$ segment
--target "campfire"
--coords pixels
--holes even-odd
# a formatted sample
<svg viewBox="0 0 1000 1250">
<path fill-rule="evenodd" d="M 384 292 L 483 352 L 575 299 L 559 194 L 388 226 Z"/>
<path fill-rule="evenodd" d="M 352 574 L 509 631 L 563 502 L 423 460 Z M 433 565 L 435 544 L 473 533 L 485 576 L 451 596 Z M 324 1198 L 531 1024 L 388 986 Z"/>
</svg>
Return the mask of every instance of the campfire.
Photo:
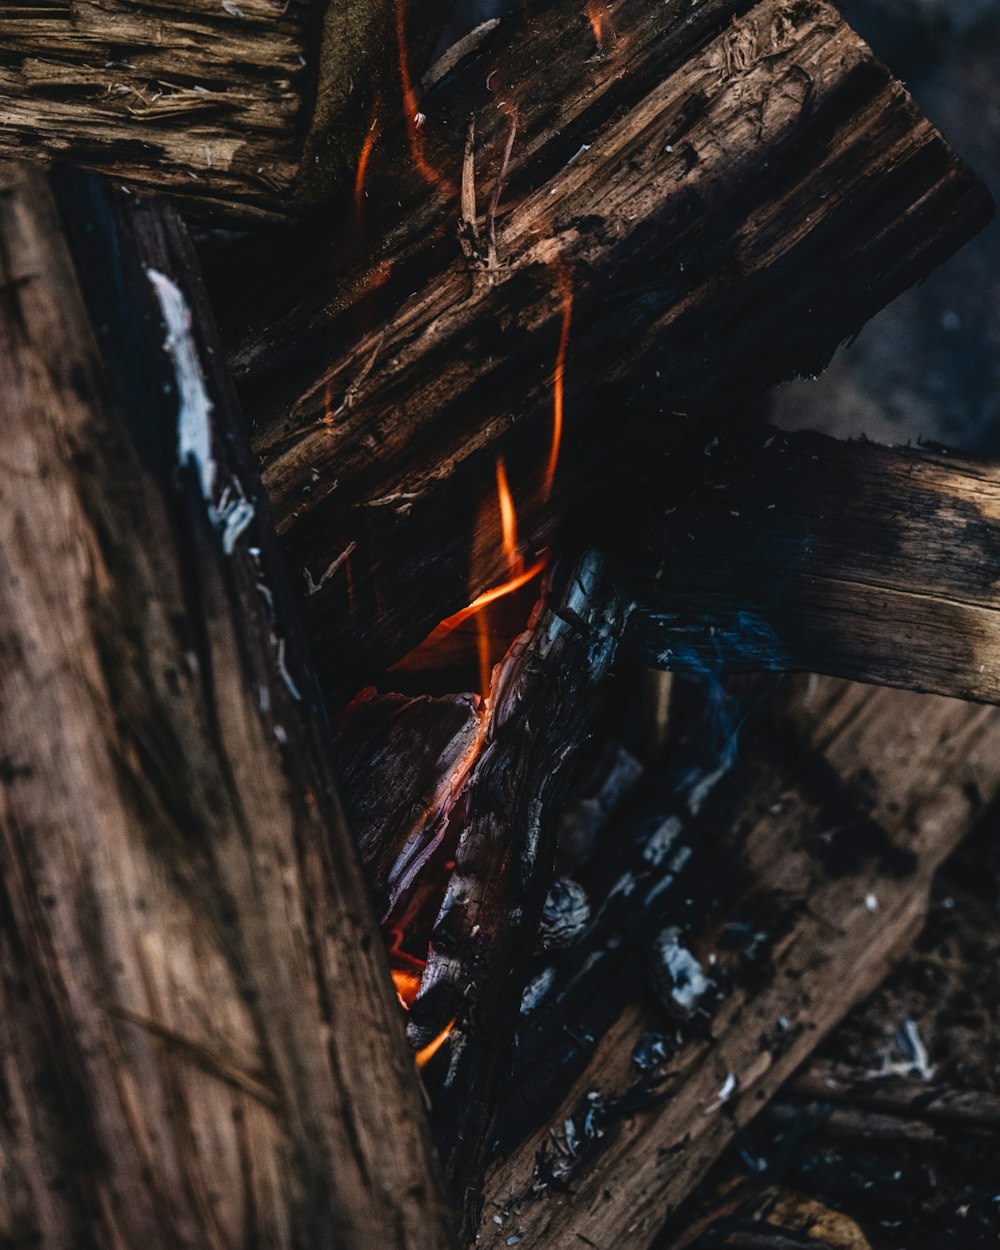
<svg viewBox="0 0 1000 1250">
<path fill-rule="evenodd" d="M 819 371 L 871 316 L 945 260 L 990 220 L 990 196 L 834 5 L 822 0 L 539 0 L 436 48 L 451 6 L 390 1 L 41 1 L 0 12 L 1 292 L 0 616 L 6 657 L 0 831 L 0 1245 L 50 1248 L 607 1247 L 818 1244 L 837 1214 L 776 1182 L 771 1160 L 813 1130 L 925 1139 L 945 1122 L 995 1130 L 996 1109 L 939 1083 L 918 1020 L 906 1016 L 878 1071 L 815 1053 L 914 947 L 941 867 L 1000 795 L 1000 669 L 993 568 L 1000 514 L 995 466 L 939 447 L 891 448 L 766 427 L 752 409 L 774 383 Z M 716 1242 L 710 1230 L 735 1215 L 772 1240 Z"/>
</svg>

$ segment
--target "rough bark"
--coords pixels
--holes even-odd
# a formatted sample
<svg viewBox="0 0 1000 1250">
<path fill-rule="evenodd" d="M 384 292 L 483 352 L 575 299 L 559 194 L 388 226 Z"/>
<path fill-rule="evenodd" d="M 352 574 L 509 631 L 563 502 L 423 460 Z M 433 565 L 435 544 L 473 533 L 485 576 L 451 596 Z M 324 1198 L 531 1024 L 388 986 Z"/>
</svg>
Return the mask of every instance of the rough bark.
<svg viewBox="0 0 1000 1250">
<path fill-rule="evenodd" d="M 386 135 L 376 147 L 357 209 L 373 243 L 360 249 L 343 219 L 241 252 L 216 288 L 242 393 L 257 426 L 256 445 L 291 565 L 311 591 L 306 608 L 316 654 L 333 689 L 347 695 L 414 645 L 435 623 L 508 574 L 492 480 L 495 458 L 503 454 L 520 518 L 521 554 L 535 553 L 583 479 L 591 482 L 640 425 L 645 437 L 675 446 L 696 423 L 738 410 L 766 385 L 797 371 L 813 371 L 880 306 L 939 262 L 988 218 L 988 197 L 832 6 L 817 0 L 712 0 L 655 4 L 626 0 L 601 8 L 602 43 L 576 0 L 532 8 L 526 32 L 501 25 L 486 32 L 467 59 L 428 94 L 416 161 L 404 137 Z M 557 478 L 550 493 L 557 388 L 565 419 Z M 616 517 L 591 507 L 597 537 Z"/>
<path fill-rule="evenodd" d="M 5 747 L 0 784 L 0 1241 L 55 1250 L 202 1247 L 440 1247 L 450 1240 L 418 1089 L 360 869 L 327 772 L 325 732 L 266 514 L 181 226 L 164 210 L 74 179 L 56 199 L 41 172 L 9 165 L 0 196 L 0 391 L 4 396 L 4 450 L 0 460 L 0 639 L 5 671 L 0 730 Z"/>
<path fill-rule="evenodd" d="M 145 189 L 170 192 L 196 205 L 231 214 L 283 215 L 326 194 L 337 178 L 351 173 L 365 134 L 382 109 L 382 122 L 398 106 L 400 66 L 397 31 L 404 30 L 408 73 L 418 74 L 448 10 L 433 0 L 411 15 L 405 0 L 220 0 L 172 0 L 168 3 L 137 4 L 124 0 L 35 0 L 0 5 L 0 156 L 64 159 Z"/>
<path fill-rule="evenodd" d="M 432 934 L 419 994 L 411 1010 L 408 1031 L 415 1044 L 424 1046 L 451 1025 L 446 1051 L 428 1073 L 434 1133 L 452 1194 L 463 1211 L 467 1233 L 473 1233 L 478 1219 L 483 1165 L 511 1049 L 518 1009 L 554 868 L 556 827 L 574 756 L 589 734 L 596 690 L 612 664 L 631 606 L 601 555 L 591 551 L 573 565 L 556 570 L 528 628 L 495 671 L 483 744 L 462 798 L 464 821 L 455 856 L 455 864 Z"/>
<path fill-rule="evenodd" d="M 951 452 L 921 448 L 890 448 L 759 428 L 727 438 L 712 448 L 700 481 L 685 501 L 654 518 L 643 534 L 649 560 L 644 571 L 632 566 L 637 600 L 628 646 L 647 663 L 699 671 L 745 670 L 812 671 L 994 703 L 1000 701 L 1000 604 L 995 587 L 1000 551 L 1000 468 Z"/>
<path fill-rule="evenodd" d="M 532 1131 L 493 1166 L 479 1245 L 525 1247 L 646 1246 L 739 1128 L 752 1118 L 839 1019 L 877 983 L 920 928 L 933 872 L 1000 787 L 998 713 L 952 701 L 812 679 L 799 709 L 784 728 L 767 723 L 746 742 L 736 771 L 702 788 L 697 817 L 689 798 L 677 817 L 695 847 L 707 841 L 708 878 L 680 875 L 672 898 L 678 939 L 712 982 L 688 1020 L 651 1013 L 646 997 L 633 997 L 603 1030 L 576 1029 L 573 1018 L 558 1021 L 583 1056 L 566 1089 L 544 1049 L 533 1061 L 549 1086 Z M 532 1103 L 518 1097 L 524 1074 L 507 1101 L 526 1124 Z M 702 902 L 691 893 L 701 882 Z"/>
</svg>

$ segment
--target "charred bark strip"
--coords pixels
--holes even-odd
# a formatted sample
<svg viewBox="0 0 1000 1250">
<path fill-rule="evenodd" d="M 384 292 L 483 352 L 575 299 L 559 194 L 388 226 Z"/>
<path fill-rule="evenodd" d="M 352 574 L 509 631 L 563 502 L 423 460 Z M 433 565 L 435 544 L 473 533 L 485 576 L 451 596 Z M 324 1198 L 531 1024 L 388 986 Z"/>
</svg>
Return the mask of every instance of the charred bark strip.
<svg viewBox="0 0 1000 1250">
<path fill-rule="evenodd" d="M 583 1244 L 645 1247 L 740 1127 L 750 1120 L 839 1019 L 878 982 L 921 927 L 932 873 L 1000 787 L 1000 721 L 996 712 L 945 700 L 830 682 L 798 687 L 803 694 L 777 747 L 772 723 L 750 737 L 734 774 L 703 796 L 697 836 L 716 848 L 703 896 L 715 903 L 685 911 L 691 880 L 674 896 L 679 942 L 714 984 L 689 1022 L 651 1012 L 647 999 L 632 999 L 600 1034 L 587 1040 L 586 1006 L 557 1021 L 587 1054 L 583 1071 L 573 1071 L 556 1108 L 546 1103 L 529 1134 L 491 1169 L 479 1245 L 490 1248 L 511 1245 L 569 1250 Z M 541 1051 L 536 1062 L 550 1085 L 560 1083 L 559 1068 Z M 521 1099 L 522 1129 L 532 1107 Z M 789 734 L 800 750 L 787 753 Z"/>
<path fill-rule="evenodd" d="M 609 420 L 617 447 L 637 428 L 674 447 L 698 421 L 739 410 L 765 386 L 795 371 L 815 371 L 875 310 L 949 254 L 990 216 L 988 197 L 836 11 L 821 0 L 611 2 L 600 49 L 579 0 L 558 0 L 531 13 L 528 34 L 498 26 L 428 97 L 419 168 L 401 138 L 381 142 L 382 178 L 370 181 L 374 243 L 357 266 L 338 259 L 345 231 L 323 223 L 283 248 L 272 239 L 236 259 L 253 288 L 229 274 L 218 286 L 239 384 L 257 428 L 256 446 L 292 569 L 318 589 L 306 601 L 307 619 L 326 677 L 340 697 L 400 657 L 441 619 L 508 575 L 495 500 L 484 487 L 501 452 L 516 496 L 524 552 L 544 546 L 553 520 L 608 461 Z M 568 342 L 561 378 L 566 419 L 559 478 L 549 499 L 556 363 Z M 617 523 L 609 508 L 599 527 Z"/>
<path fill-rule="evenodd" d="M 815 1060 L 802 1072 L 796 1075 L 781 1092 L 783 1103 L 789 1109 L 798 1104 L 787 1100 L 810 1100 L 871 1114 L 907 1125 L 917 1122 L 942 1130 L 959 1130 L 968 1133 L 1000 1131 L 1000 1097 L 988 1091 L 951 1087 L 917 1078 L 886 1077 L 857 1071 L 825 1060 Z"/>
<path fill-rule="evenodd" d="M 266 1245 L 270 1247 L 436 1247 L 450 1243 L 428 1133 L 366 890 L 326 766 L 326 734 L 263 504 L 182 228 L 167 211 L 74 179 L 56 198 L 39 172 L 7 166 L 0 198 L 0 388 L 6 399 L 0 478 L 0 635 L 5 671 L 0 730 L 7 751 L 0 774 L 0 1146 L 0 1241 L 107 1250 Z"/>
<path fill-rule="evenodd" d="M 470 1233 L 478 1220 L 482 1169 L 545 896 L 553 875 L 556 824 L 568 777 L 567 763 L 588 735 L 595 689 L 610 668 L 630 607 L 602 557 L 591 552 L 570 569 L 558 570 L 528 629 L 495 671 L 484 745 L 462 800 L 466 814 L 455 864 L 434 930 L 419 994 L 410 1014 L 410 1038 L 423 1047 L 454 1022 L 444 1054 L 427 1072 L 433 1104 L 432 1123 L 445 1171 Z"/>
<path fill-rule="evenodd" d="M 1000 701 L 1000 607 L 995 587 L 1000 557 L 1000 468 L 950 452 L 842 442 L 818 435 L 756 429 L 729 437 L 712 449 L 701 479 L 682 506 L 654 518 L 646 536 L 651 557 L 645 573 L 633 570 L 639 610 L 633 617 L 627 646 L 647 663 L 676 669 L 812 671 L 994 703 Z"/>
<path fill-rule="evenodd" d="M 336 178 L 351 173 L 362 138 L 381 107 L 383 125 L 399 94 L 398 15 L 403 19 L 408 73 L 418 74 L 437 37 L 448 7 L 432 0 L 411 15 L 394 0 L 220 0 L 212 5 L 196 0 L 140 5 L 124 0 L 35 0 L 31 3 L 0 3 L 0 157 L 64 159 L 148 190 L 165 191 L 226 214 L 279 216 L 325 195 Z"/>
<path fill-rule="evenodd" d="M 380 916 L 389 914 L 439 845 L 482 742 L 484 713 L 475 694 L 413 698 L 393 693 L 378 695 L 367 689 L 350 705 L 335 744 L 339 779 L 351 825 Z"/>
</svg>

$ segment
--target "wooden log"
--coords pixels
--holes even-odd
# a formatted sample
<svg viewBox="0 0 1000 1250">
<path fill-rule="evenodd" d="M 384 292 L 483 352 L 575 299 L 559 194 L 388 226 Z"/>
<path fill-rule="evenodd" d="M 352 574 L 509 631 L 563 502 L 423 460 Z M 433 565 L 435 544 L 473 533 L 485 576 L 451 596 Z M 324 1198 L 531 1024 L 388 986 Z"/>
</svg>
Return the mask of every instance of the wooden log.
<svg viewBox="0 0 1000 1250">
<path fill-rule="evenodd" d="M 168 4 L 139 4 L 123 0 L 35 0 L 0 6 L 0 156 L 67 160 L 135 186 L 181 196 L 192 206 L 229 215 L 280 216 L 324 197 L 338 178 L 350 178 L 366 133 L 398 110 L 404 77 L 416 81 L 432 49 L 449 7 L 435 0 L 413 12 L 406 0 L 222 0 L 173 0 Z M 411 112 L 414 106 L 412 81 L 405 92 Z"/>
<path fill-rule="evenodd" d="M 451 1236 L 413 1068 L 359 866 L 327 771 L 327 738 L 270 526 L 183 229 L 170 212 L 74 179 L 56 199 L 40 171 L 8 165 L 0 198 L 0 392 L 4 397 L 5 449 L 0 461 L 0 636 L 6 671 L 0 730 L 5 746 L 0 797 L 0 1242 L 56 1248 L 295 1247 L 446 1247 Z"/>
<path fill-rule="evenodd" d="M 357 211 L 371 211 L 371 245 L 342 259 L 350 225 L 326 223 L 238 253 L 214 290 L 290 564 L 310 591 L 305 610 L 323 674 L 339 698 L 400 657 L 441 619 L 511 574 L 492 480 L 495 460 L 502 454 L 520 520 L 520 552 L 528 565 L 583 480 L 592 481 L 635 432 L 675 447 L 700 423 L 740 409 L 765 386 L 797 371 L 815 371 L 875 310 L 949 254 L 990 216 L 988 197 L 835 9 L 821 0 L 707 0 L 699 4 L 615 0 L 600 9 L 601 44 L 577 0 L 532 6 L 526 34 L 500 24 L 427 96 L 419 162 L 399 136 L 378 143 Z M 598 538 L 618 517 L 590 501 L 587 512 Z"/>
<path fill-rule="evenodd" d="M 645 661 L 676 669 L 812 671 L 994 703 L 1000 701 L 1000 604 L 996 592 L 997 553 L 1000 549 L 1000 468 L 943 449 L 886 447 L 758 428 L 732 435 L 711 448 L 702 477 L 686 499 L 653 519 L 645 537 L 650 560 L 643 572 L 632 566 L 639 609 L 633 619 L 627 646 Z"/>
<path fill-rule="evenodd" d="M 574 564 L 556 570 L 528 628 L 495 671 L 483 744 L 463 796 L 465 820 L 455 856 L 455 865 L 434 927 L 419 994 L 410 1012 L 408 1033 L 420 1048 L 450 1028 L 446 1054 L 427 1070 L 434 1134 L 454 1199 L 463 1211 L 465 1230 L 470 1236 L 478 1223 L 483 1165 L 511 1049 L 518 1010 L 554 866 L 556 826 L 574 755 L 589 734 L 595 691 L 611 665 L 631 606 L 601 555 L 591 551 Z"/>
<path fill-rule="evenodd" d="M 714 983 L 706 1018 L 666 1024 L 640 998 L 628 1003 L 599 1039 L 576 1034 L 587 1063 L 527 1137 L 492 1169 L 479 1245 L 574 1248 L 581 1244 L 645 1247 L 740 1127 L 748 1122 L 849 1008 L 872 989 L 920 929 L 933 871 L 1000 788 L 1000 721 L 996 712 L 937 698 L 811 679 L 783 732 L 766 723 L 745 742 L 739 768 L 753 781 L 726 798 L 726 787 L 739 781 L 736 771 L 706 792 L 695 825 L 701 839 L 715 837 L 716 906 L 688 917 L 683 906 L 689 882 L 674 899 L 684 947 Z M 559 1079 L 548 1065 L 550 1085 Z"/>
</svg>

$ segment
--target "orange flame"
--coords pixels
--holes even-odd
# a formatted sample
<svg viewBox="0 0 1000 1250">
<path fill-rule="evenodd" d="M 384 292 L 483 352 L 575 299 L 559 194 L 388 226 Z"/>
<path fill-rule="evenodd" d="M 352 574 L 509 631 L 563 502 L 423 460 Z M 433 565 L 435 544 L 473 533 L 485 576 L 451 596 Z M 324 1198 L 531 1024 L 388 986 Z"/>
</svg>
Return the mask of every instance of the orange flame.
<svg viewBox="0 0 1000 1250">
<path fill-rule="evenodd" d="M 419 993 L 424 965 L 422 961 L 401 950 L 402 932 L 394 931 L 386 935 L 391 944 L 388 952 L 390 961 L 397 966 L 391 966 L 391 976 L 399 1002 L 405 1011 L 410 1011 Z M 418 1068 L 426 1065 L 440 1049 L 457 1022 L 453 1018 L 437 1037 L 415 1053 L 415 1061 Z"/>
<path fill-rule="evenodd" d="M 439 1035 L 424 1047 L 416 1052 L 415 1060 L 418 1068 L 425 1066 L 441 1048 L 457 1022 L 453 1018 Z"/>
<path fill-rule="evenodd" d="M 515 576 L 523 570 L 523 561 L 518 552 L 516 512 L 509 486 L 503 457 L 497 459 L 496 472 L 503 547 L 511 573 Z"/>
<path fill-rule="evenodd" d="M 403 101 L 404 117 L 411 153 L 415 166 L 428 184 L 448 192 L 452 191 L 451 184 L 427 160 L 424 147 L 424 137 L 421 129 L 424 119 L 419 107 L 419 100 L 410 70 L 406 32 L 406 0 L 395 0 L 395 21 L 400 77 Z"/>
<path fill-rule="evenodd" d="M 443 633 L 449 632 L 481 609 L 501 598 L 518 590 L 542 572 L 546 563 L 545 558 L 540 558 L 518 575 L 478 596 L 473 602 L 441 623 L 435 631 L 435 636 L 439 629 Z"/>
<path fill-rule="evenodd" d="M 355 226 L 360 229 L 364 205 L 364 190 L 366 175 L 377 136 L 378 114 L 378 107 L 377 102 L 372 121 L 363 141 L 359 156 L 356 172 L 354 192 Z"/>
<path fill-rule="evenodd" d="M 603 47 L 604 38 L 606 34 L 613 34 L 610 16 L 607 6 L 599 0 L 588 0 L 586 11 L 596 43 L 599 49 Z"/>
<path fill-rule="evenodd" d="M 421 977 L 419 973 L 410 969 L 393 968 L 390 973 L 400 1002 L 404 1009 L 410 1010 L 418 994 L 421 982 Z"/>
<path fill-rule="evenodd" d="M 551 446 L 546 470 L 543 495 L 545 500 L 549 499 L 554 482 L 561 447 L 564 413 L 564 383 L 565 365 L 570 333 L 573 301 L 573 292 L 571 280 L 565 267 L 560 265 L 557 272 L 557 288 L 560 294 L 562 314 L 561 330 L 553 381 L 553 426 Z"/>
<path fill-rule="evenodd" d="M 440 623 L 426 641 L 430 646 L 490 604 L 518 590 L 529 582 L 545 568 L 546 559 L 540 558 L 525 569 L 523 558 L 518 551 L 516 511 L 503 459 L 498 457 L 496 470 L 498 499 L 503 547 L 507 560 L 510 577 L 502 583 L 482 593 L 467 606 Z M 480 622 L 477 638 L 483 694 L 487 693 L 489 682 L 488 634 L 484 623 Z"/>
<path fill-rule="evenodd" d="M 477 629 L 477 650 L 479 669 L 479 688 L 485 698 L 491 688 L 492 661 L 489 632 L 485 613 L 481 613 L 476 617 Z"/>
</svg>

